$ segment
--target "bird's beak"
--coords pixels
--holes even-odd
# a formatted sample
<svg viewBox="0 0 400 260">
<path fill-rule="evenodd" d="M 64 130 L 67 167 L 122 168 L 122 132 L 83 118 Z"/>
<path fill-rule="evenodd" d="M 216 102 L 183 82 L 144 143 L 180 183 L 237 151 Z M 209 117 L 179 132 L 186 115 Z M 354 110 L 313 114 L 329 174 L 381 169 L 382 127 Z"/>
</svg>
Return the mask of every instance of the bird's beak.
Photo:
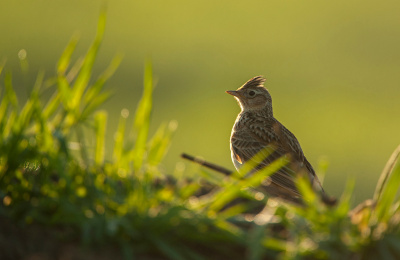
<svg viewBox="0 0 400 260">
<path fill-rule="evenodd" d="M 229 90 L 225 92 L 233 96 L 239 97 L 239 95 L 238 91 L 233 91 Z"/>
</svg>

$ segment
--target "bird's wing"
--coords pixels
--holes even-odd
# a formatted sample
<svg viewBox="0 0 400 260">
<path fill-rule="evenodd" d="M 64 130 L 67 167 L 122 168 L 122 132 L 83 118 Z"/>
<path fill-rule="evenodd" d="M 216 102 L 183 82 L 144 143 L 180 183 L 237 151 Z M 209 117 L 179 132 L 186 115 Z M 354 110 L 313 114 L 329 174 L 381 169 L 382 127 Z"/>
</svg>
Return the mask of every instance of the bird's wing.
<svg viewBox="0 0 400 260">
<path fill-rule="evenodd" d="M 313 187 L 315 191 L 318 191 L 322 193 L 326 193 L 325 192 L 320 181 L 317 176 L 313 168 L 306 158 L 305 157 L 304 163 L 307 170 L 308 168 L 308 171 L 310 175 L 309 177 L 311 181 Z"/>
<path fill-rule="evenodd" d="M 252 159 L 256 154 L 260 152 L 266 157 L 268 157 L 269 153 L 267 149 L 268 143 L 261 142 L 254 138 L 252 134 L 248 131 L 235 131 L 231 137 L 231 146 L 234 157 L 240 164 L 242 164 Z M 272 144 L 272 140 L 270 143 Z"/>
<path fill-rule="evenodd" d="M 294 134 L 290 132 L 287 128 L 277 121 L 276 123 L 278 125 L 276 128 L 278 132 L 279 130 L 279 135 L 281 138 L 283 143 L 287 145 L 287 147 L 286 147 L 288 151 L 289 152 L 294 155 L 296 159 L 302 162 L 306 159 L 304 155 L 301 147 L 300 144 Z M 310 165 L 313 173 L 314 171 Z"/>
<path fill-rule="evenodd" d="M 243 127 L 243 128 L 234 132 L 231 137 L 231 148 L 233 157 L 241 164 L 248 161 L 252 161 L 254 156 L 259 153 L 263 153 L 266 157 L 263 161 L 256 166 L 255 170 L 259 170 L 267 166 L 275 160 L 287 154 L 280 144 L 281 142 L 278 135 L 274 134 L 273 131 L 263 132 L 265 130 L 254 125 L 254 128 Z M 299 196 L 300 196 L 295 184 L 295 173 L 288 166 L 284 166 L 277 172 L 270 176 L 270 178 L 272 185 L 279 186 L 281 191 Z M 274 152 L 270 153 L 271 149 Z"/>
<path fill-rule="evenodd" d="M 300 145 L 297 139 L 287 128 L 280 124 L 281 126 L 282 135 L 286 142 L 289 146 L 289 148 L 292 152 L 297 160 L 302 164 L 303 169 L 304 169 L 308 172 L 309 176 L 308 176 L 315 190 L 324 192 L 324 191 L 320 182 L 312 166 L 305 157 Z"/>
</svg>

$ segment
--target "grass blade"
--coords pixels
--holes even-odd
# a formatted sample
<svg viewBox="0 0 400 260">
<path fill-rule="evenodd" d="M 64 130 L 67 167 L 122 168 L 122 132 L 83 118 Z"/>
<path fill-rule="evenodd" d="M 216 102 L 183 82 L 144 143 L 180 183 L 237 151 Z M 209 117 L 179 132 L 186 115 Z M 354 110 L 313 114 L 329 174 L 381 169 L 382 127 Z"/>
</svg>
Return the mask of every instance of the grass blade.
<svg viewBox="0 0 400 260">
<path fill-rule="evenodd" d="M 49 119 L 56 111 L 59 107 L 60 103 L 60 96 L 59 92 L 55 92 L 52 97 L 48 100 L 46 105 L 43 110 L 42 115 L 43 113 L 44 118 Z"/>
<path fill-rule="evenodd" d="M 6 99 L 13 108 L 13 109 L 17 110 L 18 108 L 18 100 L 15 92 L 13 88 L 12 81 L 12 77 L 11 73 L 7 73 L 5 77 L 5 95 Z"/>
<path fill-rule="evenodd" d="M 0 105 L 0 128 L 2 136 L 7 136 L 11 130 L 12 127 L 19 127 L 15 122 L 17 117 L 18 107 L 18 102 L 16 94 L 13 88 L 12 81 L 12 76 L 10 72 L 5 75 L 5 88 L 1 104 Z"/>
<path fill-rule="evenodd" d="M 72 102 L 71 104 L 74 109 L 78 109 L 80 104 L 83 93 L 87 86 L 91 77 L 92 73 L 93 65 L 103 38 L 105 29 L 106 15 L 104 11 L 102 11 L 99 18 L 97 32 L 95 39 L 93 43 L 85 57 L 83 62 L 82 67 L 77 77 L 72 90 Z"/>
<path fill-rule="evenodd" d="M 399 161 L 400 153 L 400 146 L 398 146 L 391 156 L 386 165 L 382 173 L 380 178 L 374 195 L 374 199 L 376 203 L 376 213 L 379 221 L 386 222 L 390 217 L 391 206 L 394 202 L 397 193 L 400 186 L 400 165 Z"/>
<path fill-rule="evenodd" d="M 99 165 L 103 164 L 104 160 L 105 142 L 105 137 L 107 118 L 107 114 L 105 111 L 101 111 L 97 113 L 96 114 L 94 118 L 95 124 L 96 143 L 95 154 L 95 162 L 98 166 Z"/>
<path fill-rule="evenodd" d="M 60 76 L 64 76 L 69 66 L 71 57 L 75 49 L 78 42 L 79 37 L 76 35 L 72 37 L 72 38 L 61 56 L 57 65 L 57 74 Z"/>
<path fill-rule="evenodd" d="M 399 145 L 392 154 L 385 166 L 381 174 L 376 187 L 373 199 L 377 202 L 379 200 L 383 192 L 385 185 L 386 185 L 391 173 L 392 173 L 394 167 L 398 160 L 400 156 L 400 145 Z"/>
<path fill-rule="evenodd" d="M 99 106 L 103 104 L 110 98 L 111 94 L 110 92 L 107 92 L 99 94 L 88 104 L 87 103 L 80 117 L 80 120 L 84 120 L 90 116 L 95 110 L 99 108 Z"/>
<path fill-rule="evenodd" d="M 305 202 L 306 203 L 311 206 L 314 206 L 317 198 L 316 194 L 312 189 L 309 179 L 304 176 L 299 176 L 296 180 L 296 185 Z"/>
<path fill-rule="evenodd" d="M 73 97 L 72 92 L 70 86 L 68 82 L 64 76 L 59 76 L 57 81 L 58 91 L 65 110 L 67 111 L 71 111 L 72 107 L 72 102 L 71 104 Z"/>
<path fill-rule="evenodd" d="M 267 178 L 271 175 L 276 172 L 281 168 L 285 166 L 288 162 L 286 158 L 282 157 L 272 162 L 269 166 L 268 166 L 261 170 L 254 173 L 247 178 L 240 181 L 233 180 L 228 186 L 226 186 L 219 192 L 214 196 L 213 201 L 210 206 L 208 210 L 214 211 L 218 211 L 229 202 L 233 200 L 240 193 L 242 189 L 250 187 L 256 187 L 260 186 L 263 180 Z"/>
<path fill-rule="evenodd" d="M 126 120 L 129 115 L 129 111 L 127 109 L 123 109 L 121 112 L 121 116 L 119 121 L 117 130 L 115 134 L 114 141 L 113 158 L 114 162 L 116 165 L 120 165 L 124 152 L 124 142 L 126 127 Z"/>
<path fill-rule="evenodd" d="M 173 134 L 175 131 L 177 127 L 177 123 L 176 121 L 172 121 L 167 125 L 169 126 L 163 125 L 159 128 L 154 136 L 150 142 L 147 160 L 149 164 L 155 166 L 159 164 L 167 152 L 171 142 Z"/>
<path fill-rule="evenodd" d="M 379 221 L 386 222 L 391 216 L 391 207 L 395 200 L 398 191 L 400 186 L 400 164 L 397 162 L 395 165 L 381 194 L 376 202 L 376 208 L 377 216 Z"/>
<path fill-rule="evenodd" d="M 108 67 L 102 74 L 98 79 L 85 94 L 84 97 L 84 104 L 88 104 L 94 100 L 97 95 L 101 92 L 106 81 L 108 81 L 110 77 L 114 74 L 116 70 L 119 66 L 122 60 L 122 55 L 117 55 L 112 61 Z"/>
<path fill-rule="evenodd" d="M 3 61 L 1 65 L 0 63 L 0 76 L 3 70 L 5 65 L 5 61 Z"/>
<path fill-rule="evenodd" d="M 153 81 L 152 68 L 152 64 L 148 61 L 145 67 L 144 84 L 144 91 L 141 99 L 138 105 L 135 116 L 133 129 L 136 134 L 136 140 L 134 148 L 132 153 L 132 157 L 134 165 L 134 170 L 137 171 L 141 168 L 143 162 L 148 134 L 150 122 L 150 117 L 152 106 Z"/>
<path fill-rule="evenodd" d="M 153 236 L 152 239 L 152 240 L 155 244 L 158 250 L 159 250 L 165 254 L 165 256 L 171 259 L 178 260 L 185 260 L 186 258 L 178 251 L 174 247 L 170 245 L 165 241 L 162 240 L 157 237 Z"/>
</svg>

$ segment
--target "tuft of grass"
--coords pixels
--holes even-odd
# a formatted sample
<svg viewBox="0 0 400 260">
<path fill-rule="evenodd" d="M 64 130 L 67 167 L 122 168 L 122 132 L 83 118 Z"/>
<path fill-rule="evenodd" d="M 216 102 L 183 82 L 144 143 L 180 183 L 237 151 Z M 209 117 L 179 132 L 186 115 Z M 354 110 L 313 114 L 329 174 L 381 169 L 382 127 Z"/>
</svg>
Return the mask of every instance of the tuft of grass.
<svg viewBox="0 0 400 260">
<path fill-rule="evenodd" d="M 400 183 L 399 147 L 395 152 L 385 168 L 373 199 L 362 204 L 351 210 L 351 195 L 355 182 L 349 182 L 338 204 L 332 208 L 321 202 L 303 178 L 298 179 L 298 187 L 305 199 L 305 206 L 291 205 L 268 197 L 256 189 L 265 178 L 286 164 L 285 158 L 280 158 L 264 170 L 245 178 L 239 172 L 226 176 L 200 169 L 197 179 L 176 178 L 161 171 L 159 167 L 170 145 L 177 123 L 173 121 L 161 125 L 152 137 L 149 133 L 153 88 L 153 71 L 150 61 L 145 66 L 143 94 L 135 112 L 133 127 L 127 127 L 128 110 L 122 111 L 110 160 L 105 158 L 105 143 L 108 115 L 99 106 L 112 95 L 103 88 L 120 63 L 122 56 L 116 56 L 102 74 L 94 78 L 93 67 L 104 33 L 106 15 L 101 13 L 96 38 L 84 57 L 73 63 L 71 58 L 79 39 L 73 38 L 58 60 L 55 77 L 45 78 L 44 73 L 39 74 L 28 100 L 21 106 L 13 87 L 11 73 L 5 73 L 4 86 L 1 90 L 0 121 L 0 259 L 28 258 L 39 255 L 49 258 L 61 257 L 67 253 L 74 258 L 159 259 L 394 259 L 400 258 L 400 199 L 396 196 Z M 42 96 L 43 91 L 51 88 L 53 96 L 45 101 Z M 0 65 L 0 76 L 4 74 L 4 66 Z M 94 139 L 94 146 L 87 143 Z"/>
</svg>

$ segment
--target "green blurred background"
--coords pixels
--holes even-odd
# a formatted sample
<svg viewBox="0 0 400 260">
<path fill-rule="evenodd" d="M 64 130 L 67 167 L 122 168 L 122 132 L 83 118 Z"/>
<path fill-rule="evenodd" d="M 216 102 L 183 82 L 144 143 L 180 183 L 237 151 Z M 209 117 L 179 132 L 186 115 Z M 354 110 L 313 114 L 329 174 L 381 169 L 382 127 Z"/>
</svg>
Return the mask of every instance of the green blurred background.
<svg viewBox="0 0 400 260">
<path fill-rule="evenodd" d="M 178 121 L 179 125 L 169 153 L 164 163 L 165 171 L 172 171 L 182 151 L 199 156 L 233 169 L 230 159 L 229 142 L 230 132 L 239 108 L 234 99 L 223 91 L 237 88 L 251 77 L 262 74 L 267 77 L 266 85 L 272 94 L 275 116 L 297 136 L 309 161 L 317 168 L 321 160 L 329 160 L 329 165 L 324 185 L 329 194 L 340 195 L 347 180 L 352 177 L 356 178 L 355 201 L 371 197 L 380 173 L 391 153 L 399 143 L 400 81 L 400 1 L 269 1 L 265 0 L 237 1 L 142 1 L 112 0 L 107 3 L 108 18 L 105 36 L 95 71 L 100 73 L 116 53 L 124 53 L 124 60 L 107 87 L 116 94 L 104 106 L 109 112 L 108 144 L 110 148 L 121 109 L 126 108 L 133 112 L 141 95 L 144 61 L 150 57 L 153 63 L 157 84 L 154 96 L 152 133 L 159 124 L 173 119 Z M 81 35 L 76 57 L 83 55 L 94 38 L 99 11 L 104 2 L 96 0 L 58 0 L 12 1 L 0 0 L 0 59 L 7 59 L 6 70 L 13 71 L 14 81 L 20 96 L 24 98 L 39 71 L 44 70 L 54 76 L 55 64 L 72 35 Z M 18 55 L 22 48 L 27 54 L 22 67 Z"/>
</svg>

